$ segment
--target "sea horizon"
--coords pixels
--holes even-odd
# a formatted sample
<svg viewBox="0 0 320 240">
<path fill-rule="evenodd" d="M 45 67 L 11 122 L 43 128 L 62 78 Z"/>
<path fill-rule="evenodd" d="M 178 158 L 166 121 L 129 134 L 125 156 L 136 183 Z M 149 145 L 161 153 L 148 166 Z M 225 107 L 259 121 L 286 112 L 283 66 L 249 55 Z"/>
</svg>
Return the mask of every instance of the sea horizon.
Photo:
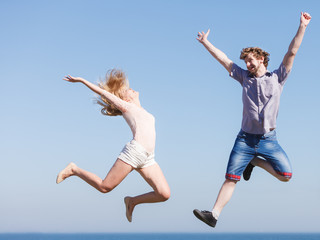
<svg viewBox="0 0 320 240">
<path fill-rule="evenodd" d="M 107 233 L 103 232 L 95 233 L 91 232 L 73 233 L 54 233 L 34 232 L 16 233 L 12 232 L 0 233 L 0 240 L 79 240 L 102 240 L 106 239 L 111 240 L 180 240 L 205 240 L 209 239 L 222 240 L 234 240 L 232 239 L 240 240 L 320 240 L 320 232 L 272 232 L 237 232 L 230 233 L 224 232 L 191 232 L 187 233 L 169 232 L 142 232 L 119 232 Z"/>
</svg>

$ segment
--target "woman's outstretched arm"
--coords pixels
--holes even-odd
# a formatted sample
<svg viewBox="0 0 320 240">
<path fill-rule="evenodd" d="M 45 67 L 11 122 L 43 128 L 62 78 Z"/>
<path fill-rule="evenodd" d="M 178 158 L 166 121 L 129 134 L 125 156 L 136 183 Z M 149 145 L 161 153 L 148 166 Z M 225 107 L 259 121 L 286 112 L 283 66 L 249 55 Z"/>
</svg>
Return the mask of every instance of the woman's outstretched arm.
<svg viewBox="0 0 320 240">
<path fill-rule="evenodd" d="M 91 90 L 96 93 L 100 95 L 102 95 L 103 91 L 103 89 L 102 89 L 98 86 L 80 77 L 73 77 L 70 75 L 68 75 L 64 77 L 63 80 L 74 83 L 77 82 L 83 83 L 85 85 Z"/>
<path fill-rule="evenodd" d="M 118 109 L 122 112 L 125 112 L 127 108 L 127 102 L 114 95 L 94 84 L 80 77 L 73 77 L 70 75 L 68 75 L 64 77 L 63 80 L 74 83 L 77 82 L 79 82 L 83 84 L 89 88 L 91 90 L 101 96 L 101 95 L 107 99 L 110 104 L 112 104 Z"/>
</svg>

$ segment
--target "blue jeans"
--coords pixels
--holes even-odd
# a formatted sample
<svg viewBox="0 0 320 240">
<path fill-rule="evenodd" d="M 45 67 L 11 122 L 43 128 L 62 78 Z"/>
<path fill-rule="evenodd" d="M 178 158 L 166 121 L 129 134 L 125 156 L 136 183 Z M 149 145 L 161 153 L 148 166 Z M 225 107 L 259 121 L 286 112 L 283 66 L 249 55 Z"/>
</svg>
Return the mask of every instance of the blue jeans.
<svg viewBox="0 0 320 240">
<path fill-rule="evenodd" d="M 239 181 L 243 172 L 247 166 L 254 157 L 261 157 L 265 160 L 270 163 L 274 170 L 279 174 L 287 178 L 291 178 L 292 176 L 291 164 L 286 154 L 277 141 L 276 132 L 275 130 L 269 132 L 265 134 L 250 134 L 245 132 L 241 130 L 237 136 L 235 143 L 230 155 L 226 175 L 227 179 L 235 180 Z"/>
</svg>

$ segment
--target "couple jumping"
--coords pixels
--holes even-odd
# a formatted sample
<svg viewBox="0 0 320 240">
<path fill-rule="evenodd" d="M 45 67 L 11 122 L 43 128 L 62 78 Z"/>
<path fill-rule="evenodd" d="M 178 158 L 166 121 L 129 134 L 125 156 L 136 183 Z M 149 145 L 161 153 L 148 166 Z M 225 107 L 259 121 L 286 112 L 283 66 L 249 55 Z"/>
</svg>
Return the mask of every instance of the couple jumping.
<svg viewBox="0 0 320 240">
<path fill-rule="evenodd" d="M 218 61 L 224 66 L 231 76 L 243 86 L 243 114 L 242 127 L 237 137 L 229 159 L 225 181 L 222 186 L 212 211 L 200 211 L 196 209 L 193 211 L 196 217 L 214 228 L 220 213 L 231 197 L 237 182 L 243 174 L 245 180 L 249 180 L 252 169 L 256 166 L 263 168 L 281 181 L 288 181 L 292 176 L 290 163 L 287 156 L 278 143 L 276 137 L 276 121 L 282 89 L 292 67 L 295 56 L 303 38 L 306 27 L 310 23 L 311 16 L 307 13 L 301 13 L 299 29 L 291 43 L 287 52 L 279 68 L 272 72 L 267 71 L 268 59 L 268 53 L 259 48 L 246 48 L 242 50 L 240 58 L 244 60 L 247 66 L 247 70 L 243 70 L 231 61 L 225 54 L 210 43 L 207 38 L 210 31 L 199 33 L 197 38 Z M 63 79 L 70 82 L 80 82 L 100 96 L 98 102 L 102 107 L 101 113 L 110 116 L 122 115 L 130 127 L 134 138 L 125 146 L 104 180 L 92 173 L 82 169 L 72 162 L 58 174 L 56 182 L 59 183 L 71 176 L 77 176 L 101 192 L 108 193 L 118 185 L 133 170 L 137 170 L 154 191 L 133 197 L 125 197 L 126 217 L 130 223 L 132 219 L 132 214 L 135 206 L 142 203 L 152 203 L 166 201 L 170 196 L 170 188 L 159 166 L 154 160 L 155 138 L 155 120 L 153 116 L 140 106 L 139 93 L 131 89 L 124 73 L 118 70 L 111 70 L 107 75 L 106 80 L 98 86 L 78 77 L 67 76 Z"/>
</svg>

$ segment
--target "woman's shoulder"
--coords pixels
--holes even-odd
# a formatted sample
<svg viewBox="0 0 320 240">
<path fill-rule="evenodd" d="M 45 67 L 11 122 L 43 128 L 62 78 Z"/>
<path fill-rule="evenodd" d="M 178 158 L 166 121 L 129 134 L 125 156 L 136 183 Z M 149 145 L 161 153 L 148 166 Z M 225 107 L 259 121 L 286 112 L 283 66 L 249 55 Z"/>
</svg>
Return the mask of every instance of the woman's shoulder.
<svg viewBox="0 0 320 240">
<path fill-rule="evenodd" d="M 128 112 L 130 112 L 134 114 L 135 113 L 141 115 L 145 115 L 154 116 L 144 108 L 141 106 L 137 106 L 137 105 L 133 103 L 129 103 L 128 106 Z"/>
</svg>

